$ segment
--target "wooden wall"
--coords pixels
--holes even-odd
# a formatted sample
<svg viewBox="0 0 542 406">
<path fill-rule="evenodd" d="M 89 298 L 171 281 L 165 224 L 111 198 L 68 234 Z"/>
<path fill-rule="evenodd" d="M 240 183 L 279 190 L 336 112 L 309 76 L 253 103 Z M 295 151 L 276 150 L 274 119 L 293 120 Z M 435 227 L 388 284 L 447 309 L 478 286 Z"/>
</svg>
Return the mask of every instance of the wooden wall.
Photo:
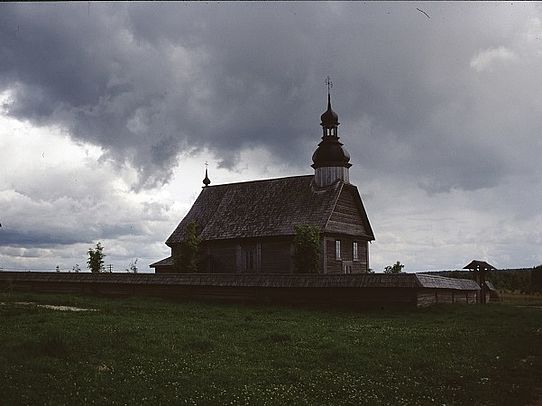
<svg viewBox="0 0 542 406">
<path fill-rule="evenodd" d="M 249 250 L 253 252 L 253 269 L 249 272 L 260 273 L 290 273 L 294 271 L 293 261 L 292 257 L 293 253 L 292 238 L 271 238 L 267 239 L 254 239 L 218 241 L 213 241 L 205 242 L 202 250 L 204 254 L 203 263 L 203 268 L 205 272 L 209 272 L 240 273 L 247 272 L 247 260 L 246 251 Z"/>
<path fill-rule="evenodd" d="M 261 267 L 259 271 L 262 273 L 289 273 L 294 272 L 293 255 L 293 245 L 291 239 L 280 239 L 278 240 L 265 240 L 261 242 Z"/>
<path fill-rule="evenodd" d="M 237 241 L 209 241 L 204 244 L 203 249 L 206 254 L 206 258 L 203 260 L 207 262 L 209 268 L 209 272 L 217 273 L 215 272 L 233 273 L 237 272 L 238 252 L 239 249 Z"/>
<path fill-rule="evenodd" d="M 272 238 L 214 241 L 207 241 L 202 244 L 202 261 L 201 268 L 203 272 L 218 273 L 240 273 L 247 272 L 245 250 L 254 250 L 254 266 L 251 272 L 258 273 L 291 273 L 296 271 L 293 260 L 294 251 L 293 242 L 293 237 L 285 237 L 283 238 Z M 338 234 L 336 235 L 324 235 L 322 238 L 321 273 L 343 273 L 343 261 L 351 262 L 351 273 L 366 273 L 369 267 L 368 260 L 368 241 L 353 237 Z M 341 240 L 341 259 L 337 261 L 335 253 L 335 240 Z M 155 273 L 162 273 L 175 272 L 174 268 L 162 267 L 156 267 Z M 358 242 L 358 261 L 353 260 L 353 241 Z M 172 247 L 172 255 L 174 255 L 176 247 Z"/>
<path fill-rule="evenodd" d="M 324 264 L 324 273 L 343 273 L 343 261 L 352 262 L 352 273 L 366 273 L 368 270 L 368 242 L 366 241 L 344 236 L 325 236 L 323 252 L 325 256 Z M 341 241 L 341 260 L 336 260 L 335 241 L 337 240 Z M 358 260 L 353 262 L 353 242 L 358 241 Z"/>
<path fill-rule="evenodd" d="M 345 186 L 342 191 L 337 202 L 334 210 L 327 224 L 326 229 L 328 231 L 353 235 L 358 235 L 363 236 L 368 234 L 363 222 L 363 218 L 354 195 L 355 192 L 349 187 Z"/>
<path fill-rule="evenodd" d="M 415 285 L 399 287 L 339 286 L 325 286 L 304 285 L 303 275 L 292 280 L 290 276 L 271 275 L 254 278 L 247 284 L 247 276 L 238 276 L 240 285 L 228 285 L 229 277 L 209 274 L 205 275 L 195 274 L 159 276 L 150 274 L 106 274 L 74 273 L 11 273 L 0 273 L 0 290 L 8 292 L 13 290 L 62 293 L 84 293 L 120 296 L 135 295 L 169 297 L 180 299 L 209 299 L 225 301 L 275 303 L 280 304 L 314 304 L 327 306 L 366 307 L 389 307 L 393 306 L 412 307 L 422 307 L 442 303 L 476 303 L 477 291 L 470 290 L 439 288 L 425 288 Z M 328 279 L 324 275 L 306 277 L 324 283 L 360 282 L 359 278 L 354 276 Z M 364 283 L 382 282 L 380 275 L 365 275 L 371 280 Z M 408 281 L 401 277 L 395 283 Z M 387 277 L 390 281 L 394 279 Z"/>
<path fill-rule="evenodd" d="M 174 266 L 168 265 L 164 265 L 166 266 L 157 266 L 153 269 L 155 269 L 155 273 L 159 274 L 170 273 L 176 273 L 176 270 Z"/>
<path fill-rule="evenodd" d="M 129 296 L 143 296 L 166 297 L 184 300 L 211 300 L 223 302 L 276 304 L 283 305 L 319 305 L 327 308 L 335 306 L 354 308 L 376 307 L 380 308 L 393 307 L 416 307 L 416 290 L 405 288 L 280 288 L 246 287 L 194 286 L 164 285 L 143 285 L 112 283 L 103 283 L 81 282 L 77 283 L 59 282 L 20 282 L 14 281 L 10 288 L 14 290 L 53 293 L 74 293 L 108 295 L 120 297 Z"/>
<path fill-rule="evenodd" d="M 477 291 L 464 291 L 448 289 L 425 289 L 419 289 L 417 293 L 417 307 L 423 307 L 438 304 L 446 304 L 459 303 L 472 304 L 477 303 Z"/>
</svg>

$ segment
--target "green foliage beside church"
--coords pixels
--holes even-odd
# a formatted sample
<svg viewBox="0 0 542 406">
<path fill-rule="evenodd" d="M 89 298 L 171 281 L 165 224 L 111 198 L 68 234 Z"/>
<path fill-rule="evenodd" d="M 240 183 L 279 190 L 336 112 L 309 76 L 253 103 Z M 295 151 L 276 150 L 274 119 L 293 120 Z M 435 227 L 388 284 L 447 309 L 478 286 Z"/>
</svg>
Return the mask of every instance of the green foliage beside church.
<svg viewBox="0 0 542 406">
<path fill-rule="evenodd" d="M 308 225 L 294 226 L 296 234 L 294 238 L 294 261 L 296 272 L 301 273 L 318 273 L 319 269 L 320 253 L 320 232 L 317 227 Z"/>
</svg>

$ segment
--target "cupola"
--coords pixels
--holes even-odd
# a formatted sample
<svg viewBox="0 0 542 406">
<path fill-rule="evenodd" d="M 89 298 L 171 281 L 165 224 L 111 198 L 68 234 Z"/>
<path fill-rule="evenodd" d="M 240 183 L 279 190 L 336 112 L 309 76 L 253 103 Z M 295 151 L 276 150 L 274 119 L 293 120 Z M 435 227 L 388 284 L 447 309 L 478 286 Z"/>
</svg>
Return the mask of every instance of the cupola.
<svg viewBox="0 0 542 406">
<path fill-rule="evenodd" d="M 328 77 L 326 81 L 328 88 L 328 102 L 327 109 L 321 116 L 321 124 L 323 131 L 322 139 L 312 157 L 313 162 L 312 166 L 315 170 L 315 182 L 317 186 L 324 187 L 330 185 L 336 181 L 339 180 L 349 183 L 349 178 L 350 156 L 339 140 L 338 131 L 339 122 L 337 113 L 334 112 L 331 106 L 330 88 L 332 84 Z"/>
</svg>

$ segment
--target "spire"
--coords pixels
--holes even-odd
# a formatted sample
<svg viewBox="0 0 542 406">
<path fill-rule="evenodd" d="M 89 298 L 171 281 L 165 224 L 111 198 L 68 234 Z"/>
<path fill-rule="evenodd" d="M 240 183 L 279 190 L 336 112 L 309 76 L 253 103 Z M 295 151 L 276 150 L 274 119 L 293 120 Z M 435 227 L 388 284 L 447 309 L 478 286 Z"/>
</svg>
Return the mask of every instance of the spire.
<svg viewBox="0 0 542 406">
<path fill-rule="evenodd" d="M 333 86 L 333 84 L 329 75 L 328 75 L 325 80 L 325 83 L 327 87 L 328 99 L 328 103 L 329 105 L 330 94 L 330 90 Z"/>
<path fill-rule="evenodd" d="M 208 164 L 209 163 L 205 162 L 205 168 L 206 166 L 205 173 L 205 178 L 203 180 L 204 187 L 205 187 L 209 186 L 211 182 L 209 178 L 208 177 L 208 170 L 207 168 Z"/>
<path fill-rule="evenodd" d="M 330 90 L 333 86 L 333 84 L 329 75 L 326 78 L 325 83 L 327 87 L 327 91 L 328 103 L 327 110 L 332 110 L 331 107 Z"/>
<path fill-rule="evenodd" d="M 327 94 L 328 102 L 327 109 L 321 116 L 321 125 L 323 128 L 323 136 L 337 136 L 337 128 L 340 123 L 338 121 L 338 115 L 332 109 L 331 104 L 330 89 L 334 86 L 329 76 L 326 77 L 325 83 L 327 87 Z"/>
</svg>

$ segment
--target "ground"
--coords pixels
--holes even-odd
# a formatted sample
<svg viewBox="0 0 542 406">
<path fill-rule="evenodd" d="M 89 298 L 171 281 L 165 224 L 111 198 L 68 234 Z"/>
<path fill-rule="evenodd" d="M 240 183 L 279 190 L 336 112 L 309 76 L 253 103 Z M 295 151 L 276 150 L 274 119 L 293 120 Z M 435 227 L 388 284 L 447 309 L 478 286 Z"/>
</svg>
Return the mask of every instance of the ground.
<svg viewBox="0 0 542 406">
<path fill-rule="evenodd" d="M 454 405 L 527 405 L 541 398 L 542 363 L 542 300 L 486 305 L 443 305 L 420 310 L 389 310 L 355 311 L 173 302 L 157 299 L 132 298 L 118 299 L 87 296 L 0 293 L 0 390 L 3 404 L 115 404 L 251 404 Z M 96 311 L 73 311 L 42 307 L 35 304 L 67 305 Z"/>
</svg>

